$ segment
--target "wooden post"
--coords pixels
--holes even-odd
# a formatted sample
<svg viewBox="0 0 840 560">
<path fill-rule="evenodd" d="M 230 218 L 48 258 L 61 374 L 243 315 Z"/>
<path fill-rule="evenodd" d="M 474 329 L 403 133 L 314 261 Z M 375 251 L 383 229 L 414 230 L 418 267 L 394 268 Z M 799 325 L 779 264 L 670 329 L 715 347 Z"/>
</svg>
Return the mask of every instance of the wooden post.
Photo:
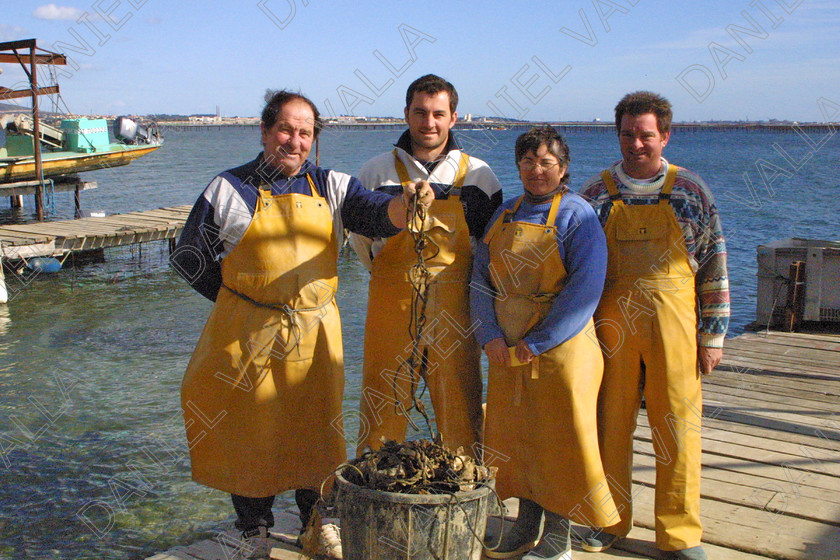
<svg viewBox="0 0 840 560">
<path fill-rule="evenodd" d="M 32 100 L 33 130 L 34 134 L 33 143 L 35 162 L 36 180 L 40 182 L 36 187 L 35 200 L 37 217 L 38 221 L 44 221 L 43 197 L 43 174 L 41 154 L 38 102 L 37 71 L 35 41 L 30 48 L 30 63 L 31 69 L 30 82 L 32 93 Z"/>
<path fill-rule="evenodd" d="M 74 198 L 75 212 L 74 216 L 78 219 L 82 217 L 81 205 L 80 196 L 80 188 L 82 185 L 81 179 L 78 179 L 75 186 Z"/>
<path fill-rule="evenodd" d="M 8 290 L 5 281 L 5 275 L 3 269 L 3 257 L 0 253 L 0 304 L 4 304 L 8 302 Z"/>
<path fill-rule="evenodd" d="M 789 279 L 785 311 L 784 330 L 788 332 L 796 332 L 800 326 L 804 310 L 806 283 L 806 263 L 803 261 L 794 261 L 790 263 L 789 274 Z"/>
</svg>

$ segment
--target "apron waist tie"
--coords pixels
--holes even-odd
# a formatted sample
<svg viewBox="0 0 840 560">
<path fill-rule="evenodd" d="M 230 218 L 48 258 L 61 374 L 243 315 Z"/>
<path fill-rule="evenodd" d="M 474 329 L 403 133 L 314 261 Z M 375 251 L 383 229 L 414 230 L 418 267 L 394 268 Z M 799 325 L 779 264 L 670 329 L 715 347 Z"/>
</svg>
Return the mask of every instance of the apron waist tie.
<svg viewBox="0 0 840 560">
<path fill-rule="evenodd" d="M 291 327 L 293 339 L 295 342 L 294 346 L 298 346 L 297 341 L 300 341 L 301 329 L 296 316 L 301 313 L 320 311 L 334 300 L 335 296 L 335 291 L 331 292 L 329 299 L 322 304 L 316 307 L 304 308 L 295 308 L 287 304 L 275 304 L 260 302 L 222 283 L 221 287 L 225 288 L 234 295 L 255 306 L 279 311 L 288 318 Z"/>
</svg>

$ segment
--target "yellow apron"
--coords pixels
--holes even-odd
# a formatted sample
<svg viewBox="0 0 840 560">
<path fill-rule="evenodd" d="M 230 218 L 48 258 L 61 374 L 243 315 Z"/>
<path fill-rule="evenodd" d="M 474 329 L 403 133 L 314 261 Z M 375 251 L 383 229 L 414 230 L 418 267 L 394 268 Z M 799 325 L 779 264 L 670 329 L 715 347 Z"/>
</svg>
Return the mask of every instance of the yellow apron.
<svg viewBox="0 0 840 560">
<path fill-rule="evenodd" d="M 694 277 L 680 227 L 669 201 L 678 168 L 671 164 L 657 205 L 625 205 L 610 174 L 607 170 L 602 175 L 613 202 L 605 227 L 609 256 L 605 291 L 595 315 L 598 335 L 605 353 L 605 374 L 599 398 L 599 433 L 604 467 L 610 478 L 612 494 L 619 506 L 621 522 L 606 531 L 623 536 L 632 528 L 631 484 L 634 432 L 641 399 L 640 384 L 644 383 L 644 396 L 656 454 L 655 527 L 657 546 L 663 550 L 679 550 L 700 545 L 702 530 L 699 515 L 701 459 L 700 418 L 702 407 L 700 378 L 697 367 L 697 315 Z"/>
<path fill-rule="evenodd" d="M 435 199 L 428 212 L 425 231 L 433 243 L 426 251 L 426 264 L 431 274 L 426 307 L 426 322 L 420 350 L 428 353 L 429 363 L 427 384 L 434 410 L 434 422 L 446 445 L 454 450 L 459 446 L 472 455 L 474 444 L 479 441 L 482 422 L 482 384 L 480 368 L 480 349 L 475 339 L 469 312 L 469 285 L 472 263 L 471 242 L 459 194 L 468 166 L 468 156 L 462 153 L 457 174 L 447 200 Z M 360 410 L 359 453 L 367 446 L 378 450 L 381 437 L 401 441 L 405 439 L 407 420 L 395 409 L 395 402 L 402 402 L 406 408 L 411 404 L 411 378 L 406 368 L 400 368 L 400 363 L 411 355 L 412 340 L 409 335 L 412 289 L 408 274 L 411 266 L 418 262 L 413 239 L 407 230 L 390 238 L 373 260 L 365 332 L 363 383 Z M 395 150 L 395 164 L 403 186 L 411 179 Z M 421 418 L 415 411 L 413 419 Z"/>
<path fill-rule="evenodd" d="M 616 522 L 617 512 L 609 493 L 598 449 L 596 407 L 603 366 L 602 356 L 596 340 L 585 333 L 592 328 L 592 320 L 581 332 L 567 341 L 535 357 L 531 364 L 507 368 L 491 363 L 488 378 L 487 412 L 485 428 L 485 462 L 499 467 L 496 488 L 503 499 L 514 496 L 530 499 L 548 510 L 581 523 L 599 526 Z M 514 209 L 504 212 L 486 236 L 496 284 L 495 314 L 508 346 L 513 346 L 546 317 L 556 296 L 563 288 L 567 274 L 558 250 L 555 220 L 563 192 L 555 195 L 545 225 L 522 222 L 505 222 L 506 216 L 515 213 L 521 198 Z"/>
<path fill-rule="evenodd" d="M 292 193 L 273 196 L 261 190 L 254 215 L 241 241 L 222 262 L 223 285 L 188 366 L 182 386 L 182 404 L 190 449 L 193 480 L 226 492 L 251 497 L 267 497 L 289 489 L 315 488 L 347 457 L 341 427 L 330 424 L 341 417 L 344 379 L 340 319 L 334 296 L 337 286 L 337 249 L 332 217 L 325 199 L 320 196 L 308 175 L 312 196 Z"/>
</svg>

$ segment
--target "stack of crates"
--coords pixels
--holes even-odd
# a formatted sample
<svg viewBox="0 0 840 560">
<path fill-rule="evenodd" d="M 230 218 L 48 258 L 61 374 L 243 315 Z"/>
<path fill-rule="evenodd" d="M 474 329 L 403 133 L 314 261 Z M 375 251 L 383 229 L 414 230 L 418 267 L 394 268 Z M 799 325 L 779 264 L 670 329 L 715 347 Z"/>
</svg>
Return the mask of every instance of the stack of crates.
<svg viewBox="0 0 840 560">
<path fill-rule="evenodd" d="M 802 261 L 806 263 L 805 303 L 802 321 L 840 323 L 840 241 L 815 240 L 796 238 L 789 238 L 758 246 L 757 251 L 757 300 L 756 319 L 759 324 L 774 323 L 783 318 L 790 279 L 790 264 L 795 261 Z"/>
</svg>

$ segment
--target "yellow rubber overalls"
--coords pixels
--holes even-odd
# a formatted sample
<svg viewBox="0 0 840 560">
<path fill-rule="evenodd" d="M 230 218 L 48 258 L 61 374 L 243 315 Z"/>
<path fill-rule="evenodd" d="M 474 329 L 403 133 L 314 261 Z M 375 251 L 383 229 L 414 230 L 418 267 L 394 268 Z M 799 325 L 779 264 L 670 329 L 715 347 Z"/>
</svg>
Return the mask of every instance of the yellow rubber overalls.
<svg viewBox="0 0 840 560">
<path fill-rule="evenodd" d="M 530 499 L 548 510 L 581 523 L 598 526 L 615 523 L 617 519 L 615 505 L 610 496 L 598 449 L 596 406 L 604 363 L 597 340 L 589 332 L 593 327 L 591 320 L 582 331 L 567 341 L 535 357 L 530 364 L 513 367 L 490 364 L 485 429 L 485 462 L 499 468 L 495 487 L 503 499 L 514 496 Z M 522 200 L 511 210 L 504 212 L 486 235 L 496 291 L 495 315 L 509 347 L 513 346 L 546 317 L 557 294 L 563 289 L 567 273 L 556 242 L 565 232 L 558 232 L 554 225 L 563 192 L 555 195 L 545 225 L 505 220 L 513 216 Z"/>
<path fill-rule="evenodd" d="M 631 487 L 633 435 L 640 404 L 642 384 L 656 457 L 655 518 L 656 543 L 661 550 L 679 550 L 700 545 L 702 532 L 699 514 L 701 459 L 700 419 L 702 414 L 701 383 L 697 366 L 697 316 L 694 277 L 680 227 L 670 203 L 670 194 L 679 168 L 670 164 L 657 205 L 625 205 L 608 170 L 601 174 L 614 204 L 604 226 L 608 247 L 608 267 L 605 291 L 595 316 L 598 335 L 605 353 L 605 372 L 599 398 L 599 437 L 605 470 L 611 478 L 611 490 L 620 510 L 621 522 L 605 531 L 624 537 L 632 528 Z"/>
<path fill-rule="evenodd" d="M 190 449 L 193 480 L 214 488 L 248 497 L 268 497 L 289 489 L 316 488 L 347 457 L 340 422 L 344 380 L 340 319 L 334 296 L 337 286 L 337 248 L 332 216 L 327 204 L 308 175 L 312 196 L 292 193 L 273 196 L 261 190 L 253 217 L 242 239 L 222 262 L 223 284 L 185 374 L 182 386 L 182 404 Z"/>
<path fill-rule="evenodd" d="M 426 320 L 420 352 L 426 351 L 429 362 L 427 384 L 434 410 L 434 421 L 445 445 L 454 450 L 463 446 L 466 453 L 472 454 L 475 442 L 479 441 L 482 422 L 482 383 L 480 369 L 480 349 L 475 339 L 469 312 L 469 288 L 472 260 L 469 232 L 459 194 L 469 163 L 469 157 L 462 152 L 456 177 L 447 199 L 435 199 L 426 216 L 425 231 L 433 243 L 424 253 L 431 278 L 427 293 Z M 378 450 L 381 437 L 401 441 L 405 439 L 407 420 L 395 407 L 394 402 L 400 401 L 408 408 L 411 404 L 411 376 L 407 368 L 399 365 L 411 355 L 412 340 L 409 334 L 411 315 L 412 285 L 409 280 L 409 270 L 418 260 L 411 234 L 406 229 L 389 239 L 373 260 L 366 323 L 359 445 L 359 453 L 367 446 Z M 411 181 L 405 166 L 394 150 L 396 170 L 403 185 Z M 421 418 L 415 411 L 413 419 Z"/>
</svg>

